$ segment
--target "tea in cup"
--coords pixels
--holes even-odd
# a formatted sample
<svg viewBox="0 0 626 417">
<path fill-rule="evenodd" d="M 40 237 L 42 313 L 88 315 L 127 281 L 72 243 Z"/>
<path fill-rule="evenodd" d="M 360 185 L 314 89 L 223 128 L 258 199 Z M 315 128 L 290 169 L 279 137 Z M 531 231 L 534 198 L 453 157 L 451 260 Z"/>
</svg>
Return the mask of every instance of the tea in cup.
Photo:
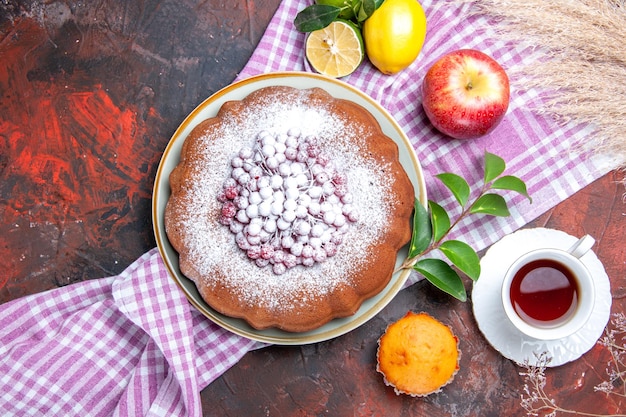
<svg viewBox="0 0 626 417">
<path fill-rule="evenodd" d="M 553 340 L 570 336 L 582 328 L 588 321 L 592 313 L 595 301 L 595 289 L 592 275 L 580 258 L 591 249 L 595 241 L 591 236 L 587 235 L 580 239 L 567 251 L 554 248 L 546 248 L 534 250 L 519 257 L 509 268 L 502 283 L 502 301 L 505 312 L 511 323 L 521 332 L 533 338 L 543 340 Z"/>
</svg>

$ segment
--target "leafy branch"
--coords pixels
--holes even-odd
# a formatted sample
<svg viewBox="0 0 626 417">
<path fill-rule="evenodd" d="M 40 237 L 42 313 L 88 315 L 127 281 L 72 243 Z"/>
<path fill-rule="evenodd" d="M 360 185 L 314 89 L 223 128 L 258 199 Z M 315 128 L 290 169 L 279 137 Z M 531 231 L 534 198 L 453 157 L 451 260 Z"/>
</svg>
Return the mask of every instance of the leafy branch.
<svg viewBox="0 0 626 417">
<path fill-rule="evenodd" d="M 438 250 L 459 270 L 475 281 L 480 276 L 480 260 L 475 250 L 466 243 L 459 240 L 446 240 L 450 232 L 467 216 L 473 214 L 482 214 L 505 217 L 510 215 L 506 200 L 493 190 L 510 190 L 524 195 L 532 204 L 532 199 L 528 194 L 525 183 L 518 177 L 510 175 L 502 175 L 506 168 L 505 160 L 494 154 L 485 151 L 483 184 L 477 197 L 470 202 L 471 191 L 468 182 L 461 176 L 451 173 L 443 173 L 436 176 L 451 192 L 461 208 L 461 214 L 453 221 L 442 206 L 433 201 L 428 200 L 428 210 L 416 200 L 413 222 L 413 233 L 407 258 L 400 267 L 400 269 L 412 268 L 423 275 L 432 284 L 461 301 L 466 301 L 467 297 L 463 281 L 455 269 L 444 260 L 432 258 L 421 259 L 428 253 Z"/>
<path fill-rule="evenodd" d="M 294 24 L 297 30 L 301 32 L 310 32 L 324 28 L 334 21 L 339 18 L 351 21 L 358 26 L 373 14 L 376 9 L 383 3 L 383 0 L 339 0 L 331 3 L 340 4 L 338 5 L 333 5 L 326 1 L 325 2 L 319 1 L 314 4 L 307 7 L 299 12 L 294 20 Z"/>
</svg>

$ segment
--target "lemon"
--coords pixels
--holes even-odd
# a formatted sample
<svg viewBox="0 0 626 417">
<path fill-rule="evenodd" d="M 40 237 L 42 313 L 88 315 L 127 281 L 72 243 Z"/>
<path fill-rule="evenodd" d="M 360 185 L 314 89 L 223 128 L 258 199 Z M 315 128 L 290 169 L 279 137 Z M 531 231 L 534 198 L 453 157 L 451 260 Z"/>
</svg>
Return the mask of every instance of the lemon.
<svg viewBox="0 0 626 417">
<path fill-rule="evenodd" d="M 422 48 L 425 39 L 427 24 L 425 14 L 420 4 L 415 0 L 385 0 L 381 6 L 363 23 L 363 36 L 366 49 L 366 53 L 372 64 L 385 74 L 394 74 L 409 66 L 417 57 Z"/>
<path fill-rule="evenodd" d="M 352 73 L 360 64 L 364 58 L 364 49 L 362 36 L 358 28 L 350 22 L 342 20 L 336 20 L 324 28 L 312 32 L 307 36 L 305 47 L 306 57 L 313 69 L 322 74 L 335 78 L 343 77 Z"/>
</svg>

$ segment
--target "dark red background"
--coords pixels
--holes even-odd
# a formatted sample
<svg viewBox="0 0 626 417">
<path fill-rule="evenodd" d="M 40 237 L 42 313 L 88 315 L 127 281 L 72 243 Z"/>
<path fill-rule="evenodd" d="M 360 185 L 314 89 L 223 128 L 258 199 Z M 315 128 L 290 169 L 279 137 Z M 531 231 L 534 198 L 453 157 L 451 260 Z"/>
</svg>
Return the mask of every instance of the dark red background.
<svg viewBox="0 0 626 417">
<path fill-rule="evenodd" d="M 232 81 L 247 61 L 280 1 L 276 0 L 200 1 L 124 1 L 75 2 L 45 1 L 0 2 L 0 271 L 0 302 L 84 280 L 117 274 L 155 244 L 152 232 L 150 209 L 153 179 L 161 154 L 178 124 L 201 101 Z M 471 300 L 462 304 L 442 294 L 426 283 L 419 283 L 400 293 L 388 307 L 364 326 L 335 340 L 303 347 L 270 347 L 249 354 L 201 393 L 206 416 L 318 416 L 325 415 L 428 416 L 441 415 L 476 416 L 524 415 L 519 403 L 524 381 L 518 374 L 520 369 L 493 350 L 480 334 L 471 313 Z M 442 392 L 422 399 L 396 396 L 375 371 L 376 342 L 388 323 L 401 317 L 408 310 L 424 310 L 450 325 L 461 340 L 461 369 L 453 383 Z M 622 174 L 614 171 L 528 225 L 558 228 L 574 235 L 591 234 L 597 239 L 596 251 L 611 278 L 615 312 L 624 312 L 626 256 L 623 249 L 625 231 Z M 626 405 L 592 390 L 605 377 L 609 353 L 598 345 L 576 362 L 548 371 L 547 391 L 561 406 L 599 413 L 626 412 Z"/>
</svg>

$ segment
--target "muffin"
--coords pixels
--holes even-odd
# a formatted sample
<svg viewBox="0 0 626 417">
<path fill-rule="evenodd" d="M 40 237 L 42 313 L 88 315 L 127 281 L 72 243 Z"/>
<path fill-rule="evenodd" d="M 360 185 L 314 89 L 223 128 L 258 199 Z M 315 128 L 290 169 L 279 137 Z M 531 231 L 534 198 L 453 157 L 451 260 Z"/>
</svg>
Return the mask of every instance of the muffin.
<svg viewBox="0 0 626 417">
<path fill-rule="evenodd" d="M 459 368 L 460 352 L 458 348 L 458 339 L 453 333 L 450 328 L 424 312 L 418 314 L 409 311 L 404 317 L 388 326 L 378 343 L 377 360 L 377 371 L 383 375 L 385 384 L 394 388 L 396 394 L 407 394 L 413 396 L 424 396 L 440 391 L 442 387 L 451 382 Z"/>
</svg>

